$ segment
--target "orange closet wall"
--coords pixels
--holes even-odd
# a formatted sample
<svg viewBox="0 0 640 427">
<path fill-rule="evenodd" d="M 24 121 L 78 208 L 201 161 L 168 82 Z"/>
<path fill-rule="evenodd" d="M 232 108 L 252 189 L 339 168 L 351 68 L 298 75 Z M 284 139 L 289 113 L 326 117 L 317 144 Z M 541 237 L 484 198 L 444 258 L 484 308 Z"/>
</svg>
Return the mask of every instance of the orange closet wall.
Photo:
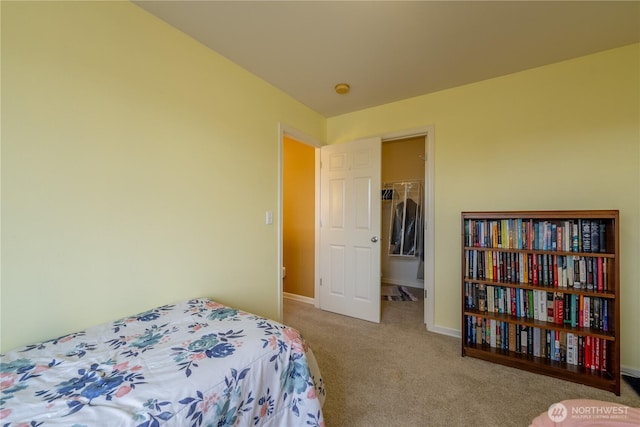
<svg viewBox="0 0 640 427">
<path fill-rule="evenodd" d="M 283 281 L 283 288 L 284 292 L 311 298 L 314 298 L 314 251 L 315 173 L 315 148 L 311 146 L 298 142 L 285 136 L 284 140 L 283 161 L 283 265 L 286 269 L 286 276 Z"/>
</svg>

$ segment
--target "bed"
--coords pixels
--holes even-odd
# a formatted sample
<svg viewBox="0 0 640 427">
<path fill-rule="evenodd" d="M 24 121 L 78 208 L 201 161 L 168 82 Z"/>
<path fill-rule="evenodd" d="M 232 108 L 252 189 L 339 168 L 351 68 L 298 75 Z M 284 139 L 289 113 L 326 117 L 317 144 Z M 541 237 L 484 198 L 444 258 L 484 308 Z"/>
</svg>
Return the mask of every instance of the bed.
<svg viewBox="0 0 640 427">
<path fill-rule="evenodd" d="M 206 298 L 198 298 L 161 307 L 44 342 L 19 348 L 0 355 L 0 423 L 3 427 L 64 425 L 69 426 L 102 426 L 106 425 L 150 427 L 155 426 L 323 426 L 324 422 L 321 408 L 326 393 L 314 355 L 297 330 L 271 320 L 227 306 Z"/>
</svg>

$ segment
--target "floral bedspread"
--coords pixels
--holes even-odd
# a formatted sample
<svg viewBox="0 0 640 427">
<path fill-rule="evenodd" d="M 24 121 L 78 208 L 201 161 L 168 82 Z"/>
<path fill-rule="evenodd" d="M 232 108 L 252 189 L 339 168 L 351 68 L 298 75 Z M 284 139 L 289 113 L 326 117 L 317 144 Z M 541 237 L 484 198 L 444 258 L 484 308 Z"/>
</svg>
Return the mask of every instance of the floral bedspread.
<svg viewBox="0 0 640 427">
<path fill-rule="evenodd" d="M 16 349 L 0 356 L 0 425 L 7 427 L 62 425 L 71 426 L 224 426 L 324 426 L 321 408 L 326 392 L 313 354 L 297 331 L 280 323 L 229 307 L 205 298 L 201 298 L 161 307 L 45 342 Z"/>
</svg>

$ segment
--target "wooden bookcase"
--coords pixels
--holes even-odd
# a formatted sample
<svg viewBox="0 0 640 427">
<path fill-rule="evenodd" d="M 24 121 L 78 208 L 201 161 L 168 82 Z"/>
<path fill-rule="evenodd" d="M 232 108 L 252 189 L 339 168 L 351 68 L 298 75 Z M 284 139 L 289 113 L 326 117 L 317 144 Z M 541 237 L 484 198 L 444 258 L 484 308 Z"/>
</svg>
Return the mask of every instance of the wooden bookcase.
<svg viewBox="0 0 640 427">
<path fill-rule="evenodd" d="M 583 210 L 579 211 L 532 211 L 462 212 L 462 356 L 469 356 L 504 365 L 604 389 L 620 395 L 620 304 L 619 281 L 619 212 L 615 210 Z"/>
</svg>

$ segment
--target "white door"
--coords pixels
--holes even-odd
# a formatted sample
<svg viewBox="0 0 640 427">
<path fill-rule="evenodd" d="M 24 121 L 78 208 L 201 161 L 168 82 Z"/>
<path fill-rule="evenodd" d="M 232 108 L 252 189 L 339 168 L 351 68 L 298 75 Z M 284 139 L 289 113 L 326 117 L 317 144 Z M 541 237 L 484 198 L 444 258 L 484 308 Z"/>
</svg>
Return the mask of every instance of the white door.
<svg viewBox="0 0 640 427">
<path fill-rule="evenodd" d="M 320 255 L 320 308 L 329 311 L 374 322 L 380 323 L 380 233 L 381 197 L 380 191 L 381 173 L 381 138 L 374 138 L 352 142 L 321 147 L 321 161 L 320 184 L 321 188 Z"/>
</svg>

